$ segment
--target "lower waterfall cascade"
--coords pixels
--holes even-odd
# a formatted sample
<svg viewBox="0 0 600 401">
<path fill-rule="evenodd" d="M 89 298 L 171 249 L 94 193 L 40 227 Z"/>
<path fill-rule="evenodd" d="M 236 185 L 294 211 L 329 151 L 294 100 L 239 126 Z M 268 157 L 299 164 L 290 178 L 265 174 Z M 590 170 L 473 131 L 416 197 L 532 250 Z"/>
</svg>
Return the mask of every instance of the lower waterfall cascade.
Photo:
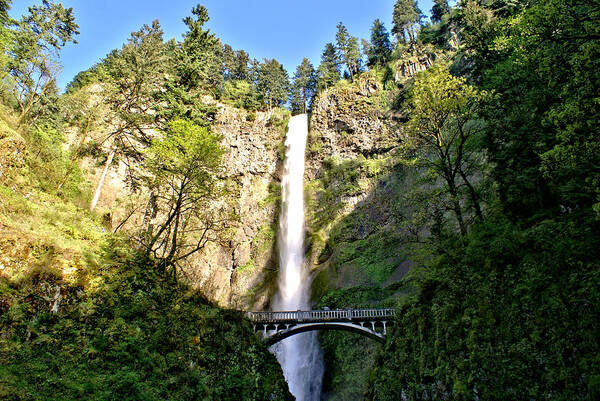
<svg viewBox="0 0 600 401">
<path fill-rule="evenodd" d="M 273 301 L 273 309 L 292 311 L 310 309 L 311 278 L 304 257 L 304 243 L 305 229 L 303 184 L 306 142 L 308 134 L 308 117 L 306 113 L 290 118 L 285 144 L 286 154 L 282 179 L 282 205 L 279 226 L 279 258 L 280 266 L 278 291 Z M 318 401 L 320 397 L 324 369 L 322 352 L 318 344 L 316 331 L 290 337 L 272 347 L 280 363 L 292 394 L 300 401 Z"/>
</svg>

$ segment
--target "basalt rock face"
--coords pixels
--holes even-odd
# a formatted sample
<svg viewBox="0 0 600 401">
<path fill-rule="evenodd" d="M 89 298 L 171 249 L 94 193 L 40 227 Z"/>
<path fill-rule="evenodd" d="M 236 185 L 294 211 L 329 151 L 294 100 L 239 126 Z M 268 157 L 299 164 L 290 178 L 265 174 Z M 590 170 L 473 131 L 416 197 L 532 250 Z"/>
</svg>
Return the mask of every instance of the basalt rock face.
<svg viewBox="0 0 600 401">
<path fill-rule="evenodd" d="M 401 168 L 396 167 L 395 154 L 402 137 L 400 126 L 388 106 L 388 98 L 380 83 L 365 78 L 356 84 L 339 84 L 321 94 L 315 101 L 312 114 L 307 156 L 306 185 L 308 201 L 307 207 L 311 265 L 314 272 L 313 297 L 315 301 L 330 290 L 362 286 L 383 286 L 395 282 L 406 273 L 408 266 L 403 254 L 397 250 L 396 241 L 400 232 L 398 205 L 405 179 Z"/>
<path fill-rule="evenodd" d="M 226 177 L 232 184 L 233 191 L 228 201 L 239 221 L 226 242 L 212 243 L 191 261 L 190 282 L 199 288 L 211 299 L 223 306 L 245 309 L 249 308 L 258 309 L 264 308 L 275 290 L 278 263 L 275 248 L 276 229 L 280 196 L 280 176 L 281 160 L 280 156 L 288 115 L 283 113 L 263 113 L 249 114 L 244 111 L 224 106 L 219 111 L 213 130 L 223 136 L 222 144 L 226 151 L 224 159 Z"/>
<path fill-rule="evenodd" d="M 227 182 L 228 193 L 222 201 L 232 222 L 228 223 L 230 229 L 220 234 L 218 241 L 208 243 L 201 251 L 193 255 L 184 268 L 183 279 L 219 306 L 246 310 L 265 308 L 276 288 L 277 262 L 275 248 L 276 228 L 279 206 L 281 154 L 289 112 L 277 109 L 272 112 L 249 112 L 225 105 L 213 103 L 219 109 L 211 129 L 222 137 L 221 143 L 225 151 L 223 158 L 223 180 Z M 126 215 L 121 205 L 131 201 L 137 203 L 142 211 L 148 197 L 147 193 L 132 194 L 125 184 L 127 169 L 122 161 L 111 166 L 98 205 L 98 212 L 107 214 L 114 224 L 123 220 Z M 93 187 L 97 185 L 103 166 L 93 166 L 90 161 L 86 165 L 91 172 Z M 141 211 L 129 219 L 125 229 L 136 230 L 136 225 L 143 224 Z"/>
<path fill-rule="evenodd" d="M 386 113 L 384 104 L 386 100 L 382 92 L 380 83 L 365 80 L 357 86 L 351 85 L 340 85 L 323 92 L 314 102 L 310 125 L 309 152 L 307 159 L 307 178 L 312 179 L 318 176 L 324 164 L 331 158 L 346 160 L 357 159 L 360 155 L 367 156 L 384 155 L 397 145 L 396 135 L 394 131 L 394 122 Z"/>
</svg>

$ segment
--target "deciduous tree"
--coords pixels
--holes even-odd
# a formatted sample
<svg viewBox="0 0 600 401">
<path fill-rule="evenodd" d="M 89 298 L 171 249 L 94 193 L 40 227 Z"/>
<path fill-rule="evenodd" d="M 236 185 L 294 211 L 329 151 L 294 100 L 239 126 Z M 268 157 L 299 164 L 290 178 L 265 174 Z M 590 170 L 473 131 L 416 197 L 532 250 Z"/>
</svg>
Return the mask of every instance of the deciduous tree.
<svg viewBox="0 0 600 401">
<path fill-rule="evenodd" d="M 9 74 L 12 93 L 18 106 L 19 114 L 19 124 L 26 118 L 33 107 L 43 96 L 51 92 L 55 87 L 56 76 L 60 68 L 58 60 L 61 49 L 69 42 L 76 43 L 75 36 L 79 34 L 78 28 L 71 8 L 64 8 L 62 4 L 56 4 L 47 0 L 43 0 L 42 4 L 29 7 L 28 14 L 18 21 L 12 33 L 11 44 L 8 54 L 7 67 Z M 3 3 L 5 10 L 9 3 Z"/>
<path fill-rule="evenodd" d="M 146 179 L 155 193 L 157 209 L 157 213 L 151 226 L 142 230 L 139 240 L 147 255 L 153 257 L 165 271 L 172 268 L 173 276 L 186 258 L 199 251 L 210 241 L 216 240 L 216 234 L 222 227 L 224 219 L 216 205 L 221 192 L 217 177 L 221 172 L 221 157 L 224 151 L 220 144 L 220 137 L 187 120 L 176 120 L 170 123 L 160 139 L 156 139 L 146 151 L 145 166 L 148 175 Z"/>
<path fill-rule="evenodd" d="M 435 180 L 441 180 L 442 186 L 438 196 L 447 197 L 448 207 L 454 214 L 462 235 L 467 234 L 467 212 L 472 212 L 476 219 L 482 220 L 481 196 L 475 183 L 481 176 L 482 155 L 476 141 L 482 132 L 483 123 L 478 116 L 477 104 L 487 94 L 466 83 L 465 79 L 452 76 L 446 66 L 437 66 L 419 76 L 411 90 L 409 100 L 410 120 L 408 124 L 407 138 L 404 145 L 414 156 L 414 164 L 427 170 L 429 175 L 435 179 L 432 184 L 436 186 Z"/>
</svg>

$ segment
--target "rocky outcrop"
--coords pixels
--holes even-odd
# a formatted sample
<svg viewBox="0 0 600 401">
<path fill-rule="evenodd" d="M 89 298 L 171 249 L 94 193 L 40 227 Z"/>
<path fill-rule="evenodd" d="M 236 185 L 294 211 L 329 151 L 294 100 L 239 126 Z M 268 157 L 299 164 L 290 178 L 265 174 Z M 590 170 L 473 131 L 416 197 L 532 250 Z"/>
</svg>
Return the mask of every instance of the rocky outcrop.
<svg viewBox="0 0 600 401">
<path fill-rule="evenodd" d="M 227 183 L 228 195 L 223 201 L 229 215 L 236 216 L 235 222 L 230 224 L 231 228 L 221 235 L 220 240 L 210 243 L 200 252 L 191 257 L 184 270 L 185 280 L 194 287 L 200 289 L 207 298 L 221 306 L 241 309 L 262 308 L 266 306 L 274 290 L 277 272 L 277 263 L 274 257 L 276 224 L 279 204 L 279 171 L 283 141 L 290 113 L 280 109 L 269 112 L 249 112 L 212 101 L 219 110 L 211 129 L 222 137 L 224 173 L 221 179 Z M 127 167 L 122 160 L 110 167 L 98 206 L 98 211 L 107 215 L 113 222 L 113 226 L 127 218 L 130 209 L 136 206 L 137 210 L 122 229 L 135 231 L 142 222 L 144 206 L 149 194 L 141 192 L 133 194 L 126 184 Z M 90 172 L 93 187 L 97 185 L 103 166 L 94 164 L 93 160 L 89 159 L 83 164 Z"/>
<path fill-rule="evenodd" d="M 372 81 L 365 75 L 355 84 L 342 83 L 322 93 L 314 102 L 308 148 L 306 182 L 308 202 L 308 220 L 311 248 L 309 254 L 316 279 L 312 288 L 315 300 L 330 289 L 345 288 L 363 285 L 386 285 L 399 279 L 408 270 L 403 254 L 397 250 L 395 242 L 398 232 L 398 215 L 395 204 L 403 182 L 402 172 L 395 168 L 395 151 L 401 140 L 401 131 L 386 102 L 386 94 L 381 85 Z"/>
<path fill-rule="evenodd" d="M 233 210 L 240 219 L 229 241 L 224 244 L 212 244 L 192 261 L 191 282 L 202 290 L 210 298 L 225 306 L 240 308 L 264 308 L 275 290 L 277 267 L 275 247 L 277 216 L 279 208 L 280 153 L 289 114 L 282 111 L 252 114 L 226 106 L 221 106 L 213 129 L 223 136 L 223 145 L 227 151 L 223 161 L 226 167 L 226 178 L 234 183 L 234 192 L 231 197 Z"/>
<path fill-rule="evenodd" d="M 356 159 L 359 155 L 372 156 L 385 154 L 396 146 L 397 140 L 394 128 L 395 124 L 386 114 L 385 100 L 382 96 L 381 83 L 367 79 L 363 79 L 356 85 L 343 83 L 322 93 L 314 102 L 310 125 L 310 132 L 308 142 L 307 175 L 309 179 L 315 178 L 329 158 L 336 158 L 342 160 Z"/>
</svg>

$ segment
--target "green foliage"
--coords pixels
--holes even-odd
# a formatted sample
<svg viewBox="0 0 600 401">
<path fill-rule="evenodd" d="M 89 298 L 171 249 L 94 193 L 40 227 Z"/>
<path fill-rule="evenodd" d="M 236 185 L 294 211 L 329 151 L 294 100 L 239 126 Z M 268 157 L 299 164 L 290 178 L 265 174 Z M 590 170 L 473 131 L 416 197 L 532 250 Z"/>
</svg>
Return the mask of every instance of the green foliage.
<svg viewBox="0 0 600 401">
<path fill-rule="evenodd" d="M 495 175 L 500 187 L 500 195 L 505 202 L 507 212 L 519 218 L 563 211 L 569 213 L 586 210 L 598 202 L 600 191 L 598 170 L 600 138 L 600 113 L 598 107 L 600 76 L 600 44 L 597 39 L 600 30 L 595 22 L 600 16 L 598 8 L 590 3 L 582 2 L 569 3 L 561 0 L 533 4 L 516 18 L 497 23 L 498 29 L 493 43 L 496 57 L 503 59 L 496 64 L 481 63 L 483 85 L 493 87 L 500 95 L 499 101 L 490 103 L 488 113 L 491 122 L 487 137 L 487 145 L 496 164 Z"/>
<path fill-rule="evenodd" d="M 336 41 L 337 45 L 338 59 L 343 60 L 351 79 L 361 71 L 361 62 L 362 56 L 357 38 L 350 35 L 346 27 L 340 22 L 337 26 Z"/>
<path fill-rule="evenodd" d="M 331 258 L 331 267 L 337 270 L 344 266 L 352 266 L 367 275 L 371 283 L 382 284 L 390 275 L 403 259 L 403 256 L 396 247 L 399 241 L 397 237 L 389 234 L 385 236 L 380 233 L 376 235 L 350 242 L 342 242 L 333 237 L 330 246 L 335 246 L 335 250 Z"/>
<path fill-rule="evenodd" d="M 163 270 L 171 267 L 175 276 L 175 269 L 190 256 L 203 248 L 210 241 L 215 240 L 216 233 L 224 229 L 225 217 L 220 216 L 219 210 L 211 205 L 222 194 L 216 175 L 221 172 L 221 160 L 224 150 L 220 145 L 220 137 L 187 120 L 176 120 L 171 123 L 161 139 L 154 140 L 147 150 L 146 167 L 149 173 L 147 180 L 152 192 L 153 208 L 153 221 L 148 223 L 148 227 L 142 227 L 142 243 L 147 255 L 152 256 L 159 262 Z"/>
<path fill-rule="evenodd" d="M 600 278 L 597 260 L 597 232 L 582 230 L 579 221 L 545 221 L 530 229 L 518 230 L 502 217 L 477 227 L 464 245 L 454 239 L 445 244 L 445 251 L 430 261 L 428 265 L 414 271 L 410 280 L 417 290 L 398 306 L 394 335 L 378 358 L 377 368 L 373 371 L 368 399 L 387 400 L 398 399 L 401 393 L 408 399 L 473 399 L 473 393 L 481 399 L 508 399 L 593 400 L 594 376 L 597 372 L 600 352 L 596 339 L 599 317 L 598 288 Z"/>
<path fill-rule="evenodd" d="M 438 23 L 442 21 L 442 17 L 446 14 L 449 13 L 450 9 L 448 2 L 448 0 L 434 0 L 434 4 L 431 10 L 431 21 L 434 23 Z"/>
<path fill-rule="evenodd" d="M 204 6 L 198 4 L 192 10 L 192 16 L 187 17 L 183 20 L 189 30 L 184 35 L 184 40 L 181 47 L 182 53 L 177 67 L 179 78 L 179 84 L 189 90 L 198 89 L 214 93 L 219 89 L 223 79 L 223 72 L 221 56 L 222 46 L 218 38 L 208 30 L 204 30 L 204 25 L 209 19 L 208 12 Z"/>
<path fill-rule="evenodd" d="M 453 77 L 444 66 L 437 66 L 429 70 L 417 78 L 409 95 L 409 105 L 410 120 L 407 125 L 407 137 L 404 146 L 415 155 L 411 164 L 427 169 L 427 174 L 442 181 L 444 186 L 437 196 L 447 196 L 446 207 L 454 212 L 460 231 L 464 235 L 467 230 L 465 203 L 464 199 L 468 199 L 472 212 L 479 220 L 483 219 L 481 207 L 481 196 L 476 184 L 477 176 L 482 174 L 483 157 L 480 150 L 480 138 L 484 125 L 479 116 L 477 107 L 479 102 L 486 98 L 487 94 L 468 84 L 463 78 Z"/>
<path fill-rule="evenodd" d="M 383 23 L 379 19 L 375 19 L 371 28 L 371 38 L 367 53 L 368 63 L 369 66 L 384 65 L 390 58 L 392 51 L 392 45 L 390 41 L 389 34 Z"/>
<path fill-rule="evenodd" d="M 393 26 L 392 31 L 397 37 L 399 42 L 414 42 L 416 39 L 416 30 L 421 21 L 422 17 L 421 11 L 418 7 L 416 0 L 397 0 L 394 6 L 393 19 Z"/>
<path fill-rule="evenodd" d="M 244 109 L 250 111 L 255 111 L 261 109 L 261 103 L 259 99 L 259 95 L 254 85 L 248 81 L 242 80 L 229 80 L 224 83 L 223 94 L 221 98 L 222 101 L 235 107 Z"/>
<path fill-rule="evenodd" d="M 290 100 L 292 111 L 298 113 L 306 113 L 311 105 L 316 88 L 316 73 L 313 66 L 307 58 L 304 58 L 301 64 L 297 68 L 292 82 L 290 96 Z"/>
<path fill-rule="evenodd" d="M 40 298 L 42 287 L 13 282 L 2 277 L 0 287 L 1 305 L 0 326 L 5 334 L 0 340 L 0 397 L 9 399 L 54 400 L 84 399 L 97 400 L 127 399 L 132 400 L 177 400 L 200 399 L 229 400 L 247 399 L 252 400 L 291 399 L 277 362 L 253 333 L 251 324 L 238 312 L 220 310 L 208 305 L 204 299 L 187 288 L 163 280 L 146 261 L 133 257 L 121 243 L 115 242 L 105 249 L 102 266 L 96 273 L 93 281 L 86 287 L 70 287 L 50 276 L 40 277 L 31 281 L 59 287 L 62 295 L 59 313 L 51 313 L 47 303 Z"/>
<path fill-rule="evenodd" d="M 290 84 L 287 72 L 277 60 L 273 59 L 265 59 L 258 69 L 257 84 L 257 89 L 259 93 L 261 101 L 267 108 L 271 109 L 275 107 L 281 107 L 284 105 L 288 98 Z"/>
<path fill-rule="evenodd" d="M 7 64 L 7 68 L 10 78 L 9 83 L 12 94 L 18 106 L 19 114 L 19 123 L 30 114 L 33 107 L 46 95 L 53 94 L 56 90 L 55 78 L 58 72 L 58 62 L 57 58 L 61 49 L 69 42 L 76 42 L 74 38 L 79 33 L 78 26 L 75 22 L 72 8 L 65 9 L 62 4 L 58 4 L 48 1 L 43 1 L 42 5 L 29 6 L 29 13 L 17 22 L 11 33 L 10 49 Z"/>
<path fill-rule="evenodd" d="M 322 91 L 334 85 L 340 78 L 340 64 L 335 46 L 331 43 L 327 43 L 321 57 L 321 62 L 317 70 L 317 90 Z"/>
<path fill-rule="evenodd" d="M 26 174 L 30 181 L 36 185 L 39 190 L 51 193 L 56 193 L 64 199 L 74 202 L 80 206 L 86 205 L 90 198 L 90 185 L 77 164 L 72 164 L 71 159 L 76 156 L 70 153 L 76 150 L 63 151 L 65 139 L 63 133 L 51 127 L 35 127 L 25 131 L 24 138 L 28 148 L 26 161 L 28 168 Z M 58 183 L 63 183 L 58 189 Z"/>
</svg>

